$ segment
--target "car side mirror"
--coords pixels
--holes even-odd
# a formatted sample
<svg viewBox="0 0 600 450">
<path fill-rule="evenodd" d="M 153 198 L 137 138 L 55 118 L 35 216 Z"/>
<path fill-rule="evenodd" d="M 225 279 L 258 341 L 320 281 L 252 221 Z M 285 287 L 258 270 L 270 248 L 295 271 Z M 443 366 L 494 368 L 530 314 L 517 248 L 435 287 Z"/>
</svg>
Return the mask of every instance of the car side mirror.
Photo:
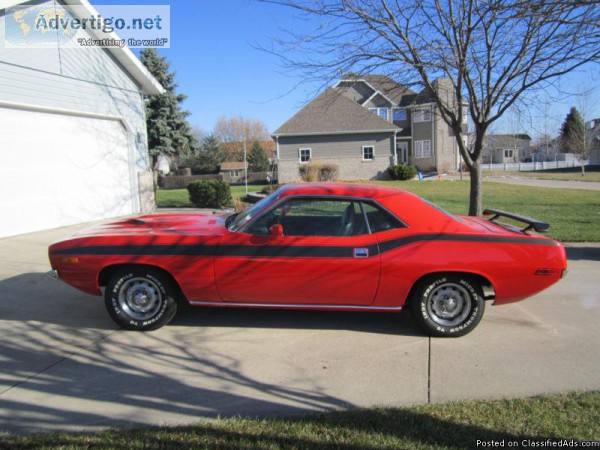
<svg viewBox="0 0 600 450">
<path fill-rule="evenodd" d="M 283 226 L 280 224 L 275 224 L 270 227 L 269 228 L 269 233 L 272 238 L 276 238 L 284 236 L 283 235 Z"/>
</svg>

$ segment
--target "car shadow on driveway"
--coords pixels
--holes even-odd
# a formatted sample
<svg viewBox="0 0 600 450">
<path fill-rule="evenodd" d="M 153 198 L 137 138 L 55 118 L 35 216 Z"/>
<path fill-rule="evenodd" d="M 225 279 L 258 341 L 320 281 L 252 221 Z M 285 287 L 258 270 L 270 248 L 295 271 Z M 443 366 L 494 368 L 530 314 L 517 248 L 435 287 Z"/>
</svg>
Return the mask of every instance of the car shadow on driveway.
<svg viewBox="0 0 600 450">
<path fill-rule="evenodd" d="M 216 308 L 183 306 L 171 324 L 177 326 L 239 328 L 290 329 L 325 330 L 344 330 L 380 334 L 410 336 L 424 336 L 407 312 L 401 313 L 377 313 L 330 311 L 288 310 L 237 308 Z"/>
</svg>

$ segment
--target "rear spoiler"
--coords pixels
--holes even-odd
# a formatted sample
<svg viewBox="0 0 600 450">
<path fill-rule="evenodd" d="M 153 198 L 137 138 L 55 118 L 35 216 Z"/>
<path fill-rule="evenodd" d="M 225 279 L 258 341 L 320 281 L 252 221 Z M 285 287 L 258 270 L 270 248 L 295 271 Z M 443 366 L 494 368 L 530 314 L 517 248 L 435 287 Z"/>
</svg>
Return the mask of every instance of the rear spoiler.
<svg viewBox="0 0 600 450">
<path fill-rule="evenodd" d="M 532 229 L 537 232 L 547 232 L 550 228 L 550 224 L 536 220 L 528 217 L 515 214 L 499 210 L 489 209 L 483 210 L 483 215 L 492 215 L 494 216 L 488 219 L 492 222 L 500 217 L 504 217 L 518 221 L 528 225 L 520 231 L 524 232 Z"/>
</svg>

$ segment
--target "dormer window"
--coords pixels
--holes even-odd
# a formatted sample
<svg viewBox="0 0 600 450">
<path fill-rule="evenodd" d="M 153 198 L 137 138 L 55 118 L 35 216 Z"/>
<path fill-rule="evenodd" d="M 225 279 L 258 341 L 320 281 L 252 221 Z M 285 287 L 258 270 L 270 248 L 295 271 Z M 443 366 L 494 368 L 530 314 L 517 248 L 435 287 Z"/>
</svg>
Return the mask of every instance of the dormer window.
<svg viewBox="0 0 600 450">
<path fill-rule="evenodd" d="M 377 115 L 383 119 L 387 121 L 388 119 L 388 108 L 386 107 L 380 107 L 378 108 L 369 108 L 369 111 Z"/>
</svg>

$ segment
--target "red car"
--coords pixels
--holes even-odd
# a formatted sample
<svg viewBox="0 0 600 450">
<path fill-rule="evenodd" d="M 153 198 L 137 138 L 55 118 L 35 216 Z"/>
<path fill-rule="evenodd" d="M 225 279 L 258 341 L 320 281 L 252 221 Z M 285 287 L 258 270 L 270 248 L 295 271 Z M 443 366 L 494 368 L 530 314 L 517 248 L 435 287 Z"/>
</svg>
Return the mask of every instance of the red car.
<svg viewBox="0 0 600 450">
<path fill-rule="evenodd" d="M 548 230 L 548 224 L 501 211 L 485 210 L 490 219 L 452 215 L 413 194 L 389 187 L 323 183 L 286 185 L 245 211 L 233 215 L 187 214 L 161 214 L 140 216 L 91 228 L 50 246 L 51 275 L 87 293 L 100 295 L 103 286 L 106 306 L 112 318 L 125 329 L 152 330 L 167 324 L 175 314 L 179 300 L 202 306 L 344 310 L 349 311 L 399 311 L 408 307 L 425 332 L 434 336 L 461 336 L 471 331 L 481 320 L 486 300 L 493 300 L 495 305 L 519 301 L 555 284 L 567 271 L 566 252 L 560 243 L 536 234 Z M 523 228 L 498 222 L 501 216 L 523 223 Z"/>
</svg>

